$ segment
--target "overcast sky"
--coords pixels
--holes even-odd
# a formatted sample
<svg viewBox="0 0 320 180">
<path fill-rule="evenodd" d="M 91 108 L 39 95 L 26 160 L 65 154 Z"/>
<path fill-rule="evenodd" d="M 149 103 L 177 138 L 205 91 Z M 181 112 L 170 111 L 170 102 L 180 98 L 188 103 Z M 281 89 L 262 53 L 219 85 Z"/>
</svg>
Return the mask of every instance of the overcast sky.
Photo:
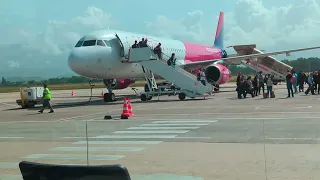
<svg viewBox="0 0 320 180">
<path fill-rule="evenodd" d="M 320 13 L 320 0 L 216 0 L 198 0 L 194 1 L 170 0 L 153 1 L 141 0 L 136 1 L 130 0 L 54 0 L 9 0 L 0 2 L 0 30 L 2 37 L 0 43 L 0 71 L 24 67 L 28 70 L 31 66 L 48 67 L 60 68 L 67 72 L 67 57 L 71 49 L 84 34 L 96 30 L 109 28 L 168 37 L 186 41 L 210 45 L 213 43 L 219 12 L 225 11 L 225 46 L 240 44 L 256 43 L 259 49 L 270 51 L 313 46 L 319 45 Z M 301 53 L 295 53 L 294 57 L 306 57 L 319 55 L 319 50 Z M 282 60 L 284 56 L 276 56 Z"/>
</svg>

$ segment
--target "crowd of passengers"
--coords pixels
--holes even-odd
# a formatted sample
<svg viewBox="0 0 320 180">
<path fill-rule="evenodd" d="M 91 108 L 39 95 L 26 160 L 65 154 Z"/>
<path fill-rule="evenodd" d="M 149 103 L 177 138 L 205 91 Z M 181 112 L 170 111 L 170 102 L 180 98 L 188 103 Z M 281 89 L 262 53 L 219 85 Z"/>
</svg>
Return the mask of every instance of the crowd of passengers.
<svg viewBox="0 0 320 180">
<path fill-rule="evenodd" d="M 147 38 L 142 38 L 142 40 L 138 43 L 136 39 L 134 43 L 132 46 L 132 48 L 138 48 L 149 47 L 147 43 L 148 43 L 148 42 Z M 162 50 L 161 43 L 157 43 L 159 44 L 153 49 L 153 51 L 159 58 L 161 60 L 163 59 L 162 54 Z M 168 66 L 170 66 L 175 67 L 176 63 L 175 53 L 172 53 L 170 58 L 167 61 Z"/>
<path fill-rule="evenodd" d="M 260 95 L 262 91 L 264 98 L 275 98 L 273 87 L 275 80 L 273 76 L 269 74 L 264 76 L 261 71 L 255 75 L 253 79 L 249 76 L 247 77 L 240 72 L 237 77 L 237 89 L 236 89 L 239 99 L 246 98 L 248 94 L 254 97 Z M 320 70 L 312 72 L 308 74 L 301 72 L 297 73 L 293 70 L 287 72 L 286 79 L 286 85 L 288 93 L 287 98 L 294 97 L 294 94 L 297 94 L 299 92 L 303 92 L 307 95 L 310 91 L 313 96 L 317 90 L 318 95 L 320 92 Z M 304 87 L 307 83 L 308 87 L 306 91 L 304 91 Z M 266 92 L 264 91 L 266 87 Z"/>
</svg>

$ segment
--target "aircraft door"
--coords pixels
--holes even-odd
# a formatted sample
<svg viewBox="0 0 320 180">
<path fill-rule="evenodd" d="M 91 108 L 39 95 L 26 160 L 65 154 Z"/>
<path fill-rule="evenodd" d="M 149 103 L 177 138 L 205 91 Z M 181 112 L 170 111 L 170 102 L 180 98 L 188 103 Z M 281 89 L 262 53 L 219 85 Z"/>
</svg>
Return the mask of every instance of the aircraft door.
<svg viewBox="0 0 320 180">
<path fill-rule="evenodd" d="M 128 41 L 128 38 L 124 35 L 122 35 L 118 33 L 115 34 L 119 41 L 121 48 L 120 55 L 126 59 L 128 59 L 129 55 L 129 50 L 131 46 Z"/>
</svg>

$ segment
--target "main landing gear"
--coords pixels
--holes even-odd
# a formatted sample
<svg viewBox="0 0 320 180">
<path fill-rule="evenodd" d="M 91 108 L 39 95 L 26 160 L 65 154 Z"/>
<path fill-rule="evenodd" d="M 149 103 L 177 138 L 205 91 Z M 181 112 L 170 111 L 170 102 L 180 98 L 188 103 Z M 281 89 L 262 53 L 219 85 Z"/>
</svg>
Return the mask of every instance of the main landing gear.
<svg viewBox="0 0 320 180">
<path fill-rule="evenodd" d="M 104 98 L 104 102 L 112 102 L 116 100 L 115 98 L 115 94 L 113 93 L 104 93 L 104 97 L 102 98 Z"/>
</svg>

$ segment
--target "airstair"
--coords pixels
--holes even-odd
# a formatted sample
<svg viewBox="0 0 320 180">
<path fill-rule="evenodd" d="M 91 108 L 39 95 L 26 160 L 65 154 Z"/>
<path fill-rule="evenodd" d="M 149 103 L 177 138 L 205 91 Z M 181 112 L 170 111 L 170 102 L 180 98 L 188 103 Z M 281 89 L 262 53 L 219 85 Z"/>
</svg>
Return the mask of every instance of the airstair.
<svg viewBox="0 0 320 180">
<path fill-rule="evenodd" d="M 130 54 L 128 62 L 138 63 L 142 66 L 148 86 L 149 91 L 141 95 L 141 101 L 150 100 L 154 96 L 167 93 L 158 89 L 153 73 L 158 75 L 169 81 L 180 88 L 179 92 L 179 99 L 184 100 L 186 96 L 191 98 L 200 97 L 205 98 L 206 94 L 213 92 L 213 86 L 209 83 L 205 86 L 199 81 L 198 81 L 196 76 L 186 71 L 177 65 L 174 67 L 167 64 L 166 60 L 162 59 L 163 60 L 159 59 L 157 55 L 155 55 L 150 47 L 144 48 L 130 48 Z"/>
</svg>

